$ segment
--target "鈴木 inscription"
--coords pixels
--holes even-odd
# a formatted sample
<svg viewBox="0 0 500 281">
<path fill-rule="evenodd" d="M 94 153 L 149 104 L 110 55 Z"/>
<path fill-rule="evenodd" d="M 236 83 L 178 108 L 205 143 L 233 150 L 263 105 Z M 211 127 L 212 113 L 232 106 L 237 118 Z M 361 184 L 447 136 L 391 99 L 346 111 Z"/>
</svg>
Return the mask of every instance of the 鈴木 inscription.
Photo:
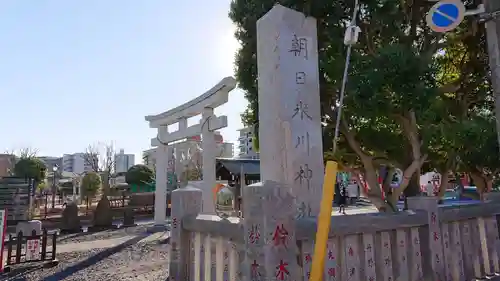
<svg viewBox="0 0 500 281">
<path fill-rule="evenodd" d="M 275 230 L 273 234 L 272 240 L 273 240 L 275 246 L 284 245 L 282 246 L 287 247 L 287 242 L 289 233 L 288 232 L 282 223 L 280 227 L 280 225 L 277 225 Z"/>
<path fill-rule="evenodd" d="M 284 260 L 280 260 L 280 262 L 276 267 L 276 276 L 277 280 L 285 280 L 289 274 L 289 272 L 287 268 L 288 264 L 289 263 L 282 261 Z"/>
<path fill-rule="evenodd" d="M 251 276 L 252 278 L 256 278 L 261 276 L 261 274 L 259 270 L 259 266 L 260 266 L 254 258 L 252 265 L 251 263 Z"/>
</svg>

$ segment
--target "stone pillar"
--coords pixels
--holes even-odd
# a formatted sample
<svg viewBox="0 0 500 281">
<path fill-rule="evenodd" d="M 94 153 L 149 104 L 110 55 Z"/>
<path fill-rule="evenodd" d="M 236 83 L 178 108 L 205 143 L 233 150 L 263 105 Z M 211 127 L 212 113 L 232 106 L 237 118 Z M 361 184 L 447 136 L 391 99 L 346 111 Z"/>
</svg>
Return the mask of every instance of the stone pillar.
<svg viewBox="0 0 500 281">
<path fill-rule="evenodd" d="M 185 143 L 179 143 L 175 145 L 175 172 L 179 180 L 182 176 L 183 171 L 184 173 L 184 164 L 182 159 L 183 151 L 185 151 Z M 187 120 L 188 122 L 187 118 L 180 119 L 178 123 L 179 129 L 177 130 L 182 131 L 186 130 L 188 125 Z"/>
<path fill-rule="evenodd" d="M 300 273 L 300 267 L 297 261 L 297 255 L 298 251 L 296 243 L 295 232 L 295 215 L 296 217 L 295 199 L 292 194 L 291 187 L 272 181 L 264 181 L 266 182 L 250 185 L 243 189 L 244 203 L 243 205 L 245 217 L 243 224 L 245 236 L 245 255 L 240 270 L 243 277 L 242 281 L 265 280 L 302 280 Z"/>
<path fill-rule="evenodd" d="M 167 188 L 167 180 L 168 164 L 170 155 L 168 149 L 168 145 L 160 144 L 156 149 L 156 174 L 155 197 L 154 218 L 155 226 L 160 227 L 166 226 L 166 212 L 167 204 L 166 206 Z M 158 129 L 160 141 L 162 135 L 168 133 L 168 126 L 163 126 Z"/>
<path fill-rule="evenodd" d="M 257 25 L 258 80 L 259 106 L 259 136 L 261 167 L 261 179 L 286 183 L 291 186 L 294 194 L 298 201 L 299 215 L 312 216 L 317 216 L 319 213 L 324 173 L 320 103 L 316 20 L 301 13 L 276 4 L 268 13 L 258 20 Z"/>
<path fill-rule="evenodd" d="M 201 121 L 202 125 L 202 163 L 203 179 L 202 190 L 204 194 L 205 192 L 204 198 L 209 198 L 212 200 L 204 200 L 202 206 L 202 213 L 207 214 L 215 214 L 215 207 L 213 197 L 212 190 L 215 186 L 216 182 L 216 174 L 215 155 L 216 145 L 213 131 L 211 131 L 210 124 L 211 120 L 210 119 L 215 117 L 213 108 L 204 108 Z"/>
<path fill-rule="evenodd" d="M 182 159 L 182 151 L 178 143 L 175 146 L 175 168 L 174 168 L 178 179 L 180 180 L 182 177 L 183 168 Z"/>
<path fill-rule="evenodd" d="M 190 256 L 192 244 L 190 240 L 192 235 L 182 229 L 182 218 L 187 216 L 200 214 L 201 209 L 201 197 L 202 193 L 199 189 L 188 186 L 187 187 L 173 191 L 172 194 L 172 225 L 170 243 L 171 247 L 170 256 L 170 262 L 169 275 L 171 281 L 182 281 L 189 280 L 189 269 L 191 265 Z"/>
<path fill-rule="evenodd" d="M 414 210 L 422 210 L 427 211 L 429 224 L 428 233 L 420 233 L 423 239 L 421 244 L 422 262 L 424 262 L 423 275 L 428 278 L 431 277 L 435 280 L 446 280 L 446 268 L 445 266 L 447 261 L 444 260 L 443 237 L 441 232 L 441 228 L 439 216 L 438 201 L 438 197 L 421 197 L 410 197 L 407 199 L 409 209 Z"/>
</svg>

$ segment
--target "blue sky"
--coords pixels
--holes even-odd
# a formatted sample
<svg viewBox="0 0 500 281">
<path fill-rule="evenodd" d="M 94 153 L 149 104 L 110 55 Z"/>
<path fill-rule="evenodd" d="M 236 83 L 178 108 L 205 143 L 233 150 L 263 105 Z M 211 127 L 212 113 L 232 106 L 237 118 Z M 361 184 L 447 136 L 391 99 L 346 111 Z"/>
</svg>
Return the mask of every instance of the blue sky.
<svg viewBox="0 0 500 281">
<path fill-rule="evenodd" d="M 64 153 L 83 152 L 88 145 L 98 142 L 114 142 L 116 148 L 124 148 L 126 152 L 133 153 L 140 159 L 141 151 L 149 148 L 150 138 L 156 136 L 156 131 L 149 128 L 143 116 L 159 113 L 181 104 L 203 93 L 226 76 L 234 75 L 233 64 L 234 54 L 238 46 L 233 36 L 234 26 L 227 16 L 230 0 L 205 1 L 201 0 L 170 1 L 160 0 L 87 0 L 83 1 L 43 0 L 32 1 L 4 0 L 0 2 L 0 149 L 11 150 L 29 146 L 39 150 L 39 155 L 59 156 Z M 225 139 L 233 141 L 237 139 L 237 130 L 242 126 L 239 115 L 245 108 L 246 102 L 241 91 L 235 90 L 230 95 L 230 102 L 216 112 L 228 116 L 230 126 L 222 131 Z"/>
</svg>

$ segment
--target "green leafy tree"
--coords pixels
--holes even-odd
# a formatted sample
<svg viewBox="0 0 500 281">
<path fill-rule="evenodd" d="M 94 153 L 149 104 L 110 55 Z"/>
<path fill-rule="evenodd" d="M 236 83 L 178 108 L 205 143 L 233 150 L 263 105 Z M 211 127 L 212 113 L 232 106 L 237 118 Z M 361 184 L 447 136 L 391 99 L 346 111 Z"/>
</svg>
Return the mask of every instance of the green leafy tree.
<svg viewBox="0 0 500 281">
<path fill-rule="evenodd" d="M 461 145 L 459 156 L 463 171 L 468 172 L 481 195 L 491 190 L 494 178 L 500 173 L 500 156 L 494 116 L 491 112 L 486 112 L 472 117 L 468 120 L 463 122 L 464 128 L 459 136 Z"/>
<path fill-rule="evenodd" d="M 38 182 L 42 181 L 45 177 L 46 171 L 46 167 L 44 163 L 40 160 L 34 157 L 25 157 L 27 158 L 22 158 L 15 164 L 14 168 L 14 172 L 15 176 L 20 177 L 27 178 L 31 178 Z"/>
<path fill-rule="evenodd" d="M 442 134 L 438 131 L 452 125 L 460 132 L 460 120 L 468 117 L 474 109 L 483 106 L 489 94 L 485 86 L 487 67 L 484 50 L 484 29 L 468 19 L 455 33 L 441 35 L 431 32 L 423 20 L 432 3 L 425 1 L 392 0 L 386 1 L 367 0 L 363 2 L 357 21 L 362 31 L 359 44 L 354 48 L 340 131 L 339 150 L 335 155 L 328 153 L 324 156 L 338 161 L 346 168 L 361 171 L 364 179 L 371 188 L 368 195 L 373 203 L 381 210 L 394 210 L 394 203 L 403 192 L 409 197 L 419 193 L 419 177 L 421 169 L 441 167 L 445 170 L 454 165 L 456 139 L 450 134 Z M 331 149 L 342 75 L 345 59 L 345 47 L 341 39 L 351 15 L 354 1 L 332 1 L 320 0 L 312 2 L 286 0 L 279 3 L 317 18 L 318 25 L 318 41 L 322 121 L 324 125 L 323 139 L 325 152 Z M 256 21 L 275 5 L 274 0 L 232 0 L 229 16 L 237 26 L 236 37 L 241 45 L 235 59 L 236 75 L 240 88 L 244 90 L 249 106 L 241 118 L 246 125 L 258 128 L 258 110 L 256 40 Z M 378 172 L 381 167 L 388 167 L 391 172 L 387 178 L 391 180 L 395 167 L 404 172 L 402 183 L 398 189 L 391 190 L 388 179 L 382 187 L 388 202 L 383 202 L 378 184 Z"/>
<path fill-rule="evenodd" d="M 44 190 L 48 187 L 47 186 L 46 182 L 40 182 L 37 186 L 37 188 L 39 191 L 43 191 Z"/>
<path fill-rule="evenodd" d="M 83 196 L 91 198 L 95 196 L 101 187 L 102 183 L 101 178 L 99 174 L 95 172 L 89 172 L 83 177 L 81 185 L 82 193 Z"/>
<path fill-rule="evenodd" d="M 148 167 L 144 165 L 140 164 L 138 164 L 133 166 L 129 169 L 125 175 L 125 179 L 128 184 L 130 184 L 141 185 L 146 183 L 150 183 L 154 181 L 154 174 L 152 170 Z"/>
</svg>

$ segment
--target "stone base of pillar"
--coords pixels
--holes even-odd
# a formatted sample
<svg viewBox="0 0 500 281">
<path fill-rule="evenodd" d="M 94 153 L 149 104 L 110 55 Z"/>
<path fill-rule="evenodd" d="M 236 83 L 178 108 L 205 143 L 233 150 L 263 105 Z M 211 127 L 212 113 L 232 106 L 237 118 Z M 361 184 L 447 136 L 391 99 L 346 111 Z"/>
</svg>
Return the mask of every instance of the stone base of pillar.
<svg viewBox="0 0 500 281">
<path fill-rule="evenodd" d="M 156 224 L 151 226 L 147 228 L 147 232 L 149 233 L 153 233 L 169 231 L 170 229 L 170 225 L 169 227 L 166 223 L 163 225 Z"/>
</svg>

